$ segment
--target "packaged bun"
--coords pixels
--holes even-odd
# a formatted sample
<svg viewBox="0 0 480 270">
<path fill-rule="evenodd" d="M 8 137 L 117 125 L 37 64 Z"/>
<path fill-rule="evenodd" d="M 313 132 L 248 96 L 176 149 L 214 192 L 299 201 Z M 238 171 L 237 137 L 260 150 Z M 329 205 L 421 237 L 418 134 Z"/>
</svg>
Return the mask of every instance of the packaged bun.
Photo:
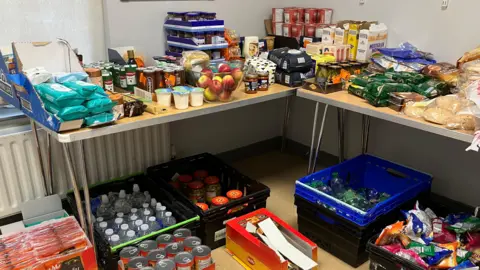
<svg viewBox="0 0 480 270">
<path fill-rule="evenodd" d="M 438 124 L 443 125 L 444 125 L 448 122 L 446 121 L 455 115 L 450 111 L 446 109 L 436 107 L 434 108 L 430 108 L 426 110 L 423 114 L 424 119 L 427 121 Z"/>
</svg>

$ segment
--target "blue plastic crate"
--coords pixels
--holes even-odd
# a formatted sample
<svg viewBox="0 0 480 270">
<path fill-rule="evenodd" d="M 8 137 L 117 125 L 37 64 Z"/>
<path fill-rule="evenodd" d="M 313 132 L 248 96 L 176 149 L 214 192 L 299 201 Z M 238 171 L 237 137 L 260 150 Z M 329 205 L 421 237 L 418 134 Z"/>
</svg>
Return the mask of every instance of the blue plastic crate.
<svg viewBox="0 0 480 270">
<path fill-rule="evenodd" d="M 383 214 L 385 214 L 395 209 L 405 202 L 414 198 L 422 192 L 431 190 L 432 176 L 422 172 L 370 155 L 361 155 L 352 159 L 302 178 L 296 182 L 295 194 L 313 203 L 320 204 L 334 212 L 338 215 L 363 227 L 367 225 Z M 392 196 L 388 199 L 379 203 L 365 212 L 316 189 L 308 185 L 314 181 L 319 180 L 328 185 L 333 172 L 338 172 L 340 178 L 348 182 L 353 189 L 363 188 L 375 188 L 379 193 L 386 192 Z"/>
</svg>

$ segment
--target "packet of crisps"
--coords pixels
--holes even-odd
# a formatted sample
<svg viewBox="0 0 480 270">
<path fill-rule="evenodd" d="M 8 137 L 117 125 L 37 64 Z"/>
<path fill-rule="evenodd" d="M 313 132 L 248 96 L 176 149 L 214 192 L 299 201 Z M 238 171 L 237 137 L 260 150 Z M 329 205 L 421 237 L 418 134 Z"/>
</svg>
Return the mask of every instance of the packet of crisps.
<svg viewBox="0 0 480 270">
<path fill-rule="evenodd" d="M 397 237 L 400 242 L 402 243 L 403 247 L 405 247 L 405 248 L 412 242 L 410 238 L 406 235 L 402 233 L 400 233 Z"/>
<path fill-rule="evenodd" d="M 434 219 L 433 219 L 432 225 L 433 229 L 433 241 L 437 243 L 450 243 L 456 241 L 456 237 L 455 233 L 451 232 L 452 231 L 447 230 L 448 225 L 438 218 Z"/>
<path fill-rule="evenodd" d="M 396 253 L 394 253 L 398 256 L 407 260 L 415 263 L 426 269 L 428 268 L 428 264 L 416 253 L 412 250 L 401 249 Z"/>
<path fill-rule="evenodd" d="M 472 254 L 473 253 L 466 250 L 458 248 L 457 251 L 456 255 L 457 263 L 460 264 L 464 261 L 470 258 Z"/>
<path fill-rule="evenodd" d="M 408 250 L 412 250 L 416 252 L 420 257 L 434 256 L 435 254 L 435 246 L 433 245 L 424 245 L 420 243 L 415 242 L 411 242 L 407 247 Z"/>
<path fill-rule="evenodd" d="M 401 233 L 403 226 L 404 222 L 403 221 L 399 221 L 395 223 L 390 225 L 389 225 L 383 229 L 381 233 L 377 239 L 375 243 L 378 246 L 382 246 L 386 245 L 391 244 L 396 237 Z"/>
<path fill-rule="evenodd" d="M 440 263 L 446 258 L 450 256 L 453 252 L 449 250 L 438 249 L 440 250 L 436 251 L 434 256 L 426 257 L 425 260 L 428 265 L 434 266 Z"/>
<path fill-rule="evenodd" d="M 473 217 L 470 217 L 461 222 L 458 222 L 448 227 L 448 229 L 455 231 L 458 234 L 462 234 L 466 232 L 475 230 L 479 228 L 480 228 L 480 218 L 475 217 L 471 216 Z"/>
<path fill-rule="evenodd" d="M 452 251 L 452 254 L 440 262 L 436 267 L 439 268 L 451 268 L 457 266 L 456 254 L 459 243 L 460 242 L 455 242 L 451 243 L 443 244 L 439 244 L 436 246 Z"/>
</svg>

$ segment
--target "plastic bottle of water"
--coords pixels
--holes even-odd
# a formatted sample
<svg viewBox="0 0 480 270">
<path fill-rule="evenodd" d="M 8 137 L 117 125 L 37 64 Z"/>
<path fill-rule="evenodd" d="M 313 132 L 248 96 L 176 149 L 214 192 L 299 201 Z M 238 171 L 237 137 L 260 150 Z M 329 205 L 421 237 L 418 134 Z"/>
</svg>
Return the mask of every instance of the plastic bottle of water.
<svg viewBox="0 0 480 270">
<path fill-rule="evenodd" d="M 135 231 L 131 230 L 129 230 L 126 235 L 126 236 L 122 241 L 123 243 L 131 241 L 137 238 Z"/>
<path fill-rule="evenodd" d="M 152 216 L 150 216 L 147 223 L 149 225 L 150 229 L 152 232 L 160 230 L 161 228 L 156 219 L 156 217 Z"/>
<path fill-rule="evenodd" d="M 97 219 L 96 217 L 95 228 L 97 230 L 99 230 L 99 227 L 100 223 L 104 221 L 104 218 L 102 217 L 98 217 Z"/>
<path fill-rule="evenodd" d="M 165 228 L 168 227 L 169 227 L 176 224 L 176 219 L 173 217 L 171 212 L 166 212 L 165 215 L 164 219 L 163 224 Z"/>
<path fill-rule="evenodd" d="M 157 205 L 158 209 L 157 210 L 156 217 L 158 222 L 161 222 L 162 225 L 163 223 L 163 227 L 167 227 L 164 224 L 165 224 L 164 220 L 166 209 L 166 208 L 167 207 L 163 206 L 158 207 L 158 203 Z"/>
<path fill-rule="evenodd" d="M 114 210 L 117 212 L 124 212 L 122 213 L 128 212 L 130 211 L 132 207 L 130 203 L 126 198 L 126 195 L 125 190 L 121 190 L 117 199 L 114 204 Z"/>
<path fill-rule="evenodd" d="M 103 217 L 105 221 L 106 220 L 112 219 L 115 215 L 115 213 L 110 204 L 107 195 L 102 195 L 102 202 L 100 206 L 98 208 L 96 213 L 97 215 L 97 217 Z"/>
<path fill-rule="evenodd" d="M 144 223 L 147 223 L 149 219 L 152 215 L 151 211 L 149 210 L 144 210 L 142 217 L 142 221 L 143 219 Z"/>
<path fill-rule="evenodd" d="M 342 195 L 345 191 L 345 184 L 343 180 L 344 179 L 339 178 L 339 177 L 337 172 L 333 172 L 335 173 L 332 173 L 332 177 L 330 181 L 330 186 L 332 189 L 332 194 L 336 197 L 341 197 Z"/>
<path fill-rule="evenodd" d="M 131 198 L 133 207 L 140 208 L 142 207 L 142 205 L 145 201 L 145 195 L 141 192 L 139 187 L 138 184 L 134 184 Z"/>
<path fill-rule="evenodd" d="M 133 230 L 134 230 L 135 226 L 135 222 L 140 219 L 137 218 L 139 217 L 135 215 L 131 215 L 133 216 L 130 216 L 128 224 L 130 229 Z"/>
<path fill-rule="evenodd" d="M 121 230 L 120 229 L 121 226 L 124 222 L 123 218 L 116 218 L 114 221 L 113 229 L 115 233 L 117 233 Z"/>
<path fill-rule="evenodd" d="M 109 228 L 110 229 L 106 229 L 105 232 L 105 236 L 108 242 L 109 241 L 110 241 L 111 236 L 114 234 L 114 230 Z"/>
<path fill-rule="evenodd" d="M 100 233 L 104 233 L 105 231 L 108 227 L 108 223 L 104 221 L 103 221 L 99 223 L 99 227 L 98 229 Z"/>
<path fill-rule="evenodd" d="M 131 208 L 130 212 L 129 217 L 133 216 L 137 216 L 138 218 L 139 214 L 138 209 L 136 208 Z"/>
<path fill-rule="evenodd" d="M 143 225 L 143 221 L 141 220 L 136 220 L 135 222 L 134 229 L 138 234 L 141 230 L 141 225 Z"/>
<path fill-rule="evenodd" d="M 123 212 L 117 212 L 116 217 L 119 218 L 124 218 L 124 216 L 125 216 Z"/>
<path fill-rule="evenodd" d="M 153 211 L 152 214 L 154 214 L 154 212 L 156 209 L 157 202 L 155 198 L 152 198 L 150 203 L 150 207 Z"/>
<path fill-rule="evenodd" d="M 115 234 L 111 236 L 110 239 L 109 244 L 110 242 L 111 247 L 113 247 L 121 244 L 119 235 Z"/>
<path fill-rule="evenodd" d="M 142 236 L 148 235 L 150 233 L 149 226 L 148 224 L 142 224 L 140 228 L 139 236 L 141 237 Z"/>
<path fill-rule="evenodd" d="M 125 238 L 127 234 L 127 233 L 129 230 L 130 229 L 128 224 L 122 224 L 120 228 L 120 232 L 119 230 L 118 234 L 121 238 Z"/>
<path fill-rule="evenodd" d="M 148 211 L 152 212 L 152 208 L 150 208 L 150 204 L 149 203 L 145 203 L 141 206 L 143 207 L 142 211 L 144 212 L 146 210 L 150 210 Z"/>
<path fill-rule="evenodd" d="M 147 203 L 150 203 L 152 198 L 148 191 L 145 191 L 144 193 L 145 197 L 145 201 L 143 202 Z"/>
</svg>

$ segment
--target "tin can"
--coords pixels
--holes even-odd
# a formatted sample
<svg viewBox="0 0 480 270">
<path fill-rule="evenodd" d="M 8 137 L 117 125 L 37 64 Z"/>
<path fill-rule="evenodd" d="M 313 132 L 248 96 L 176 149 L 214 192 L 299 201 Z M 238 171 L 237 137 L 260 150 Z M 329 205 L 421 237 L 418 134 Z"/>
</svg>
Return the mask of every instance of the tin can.
<svg viewBox="0 0 480 270">
<path fill-rule="evenodd" d="M 304 29 L 304 24 L 302 23 L 294 23 L 296 24 L 292 24 L 291 29 L 291 37 L 296 37 L 296 38 L 300 37 L 304 35 L 303 31 Z"/>
<path fill-rule="evenodd" d="M 184 240 L 186 238 L 192 235 L 192 233 L 189 229 L 185 228 L 181 228 L 179 229 L 178 229 L 173 232 L 174 240 L 176 242 L 180 242 L 181 244 Z"/>
<path fill-rule="evenodd" d="M 150 251 L 147 256 L 148 261 L 151 266 L 155 266 L 159 260 L 165 259 L 167 258 L 166 253 L 167 252 L 163 249 L 157 249 Z"/>
<path fill-rule="evenodd" d="M 315 37 L 316 35 L 316 27 L 318 27 L 314 24 L 305 24 L 304 27 L 304 35 L 308 37 Z"/>
<path fill-rule="evenodd" d="M 139 270 L 145 267 L 148 267 L 148 261 L 146 258 L 142 257 L 134 257 L 128 262 L 127 267 L 130 270 Z"/>
<path fill-rule="evenodd" d="M 190 237 L 186 237 L 183 242 L 184 246 L 184 250 L 187 252 L 191 252 L 192 251 L 194 247 L 202 245 L 201 244 L 201 240 L 199 237 L 193 236 L 188 236 Z"/>
<path fill-rule="evenodd" d="M 175 270 L 175 262 L 172 260 L 168 259 L 164 259 L 157 262 L 157 265 L 155 265 L 155 270 Z"/>
<path fill-rule="evenodd" d="M 283 36 L 287 37 L 291 37 L 292 28 L 292 24 L 290 23 L 284 23 L 282 27 L 283 29 Z"/>
<path fill-rule="evenodd" d="M 157 270 L 175 270 L 175 268 L 176 266 L 174 261 L 170 259 L 164 259 L 159 261 L 158 261 L 154 269 Z"/>
<path fill-rule="evenodd" d="M 183 243 L 179 243 L 175 242 L 176 243 L 171 243 L 166 246 L 165 249 L 167 257 L 167 258 L 172 259 L 179 253 L 184 251 L 184 248 Z"/>
<path fill-rule="evenodd" d="M 297 22 L 295 16 L 298 16 L 298 12 L 296 13 L 294 9 L 290 8 L 286 8 L 285 10 L 284 8 L 284 23 L 290 24 L 288 23 L 293 23 Z"/>
<path fill-rule="evenodd" d="M 207 246 L 203 245 L 195 247 L 192 251 L 192 255 L 193 255 L 196 267 L 196 270 L 202 270 L 206 268 L 212 264 L 212 262 L 211 249 Z"/>
<path fill-rule="evenodd" d="M 304 19 L 305 24 L 313 24 L 317 22 L 317 9 L 313 8 L 308 8 L 306 9 L 305 10 L 305 21 Z"/>
<path fill-rule="evenodd" d="M 283 22 L 284 20 L 284 9 L 282 8 L 272 8 L 272 22 Z"/>
<path fill-rule="evenodd" d="M 140 252 L 140 256 L 146 257 L 150 251 L 157 249 L 157 245 L 156 241 L 152 240 L 148 240 L 141 242 L 139 245 Z"/>
<path fill-rule="evenodd" d="M 122 249 L 119 254 L 120 258 L 124 264 L 125 265 L 127 265 L 130 261 L 131 259 L 139 256 L 140 252 L 138 248 L 136 247 L 126 247 Z"/>
<path fill-rule="evenodd" d="M 204 170 L 198 170 L 194 172 L 193 176 L 195 180 L 199 181 L 203 181 L 208 175 L 208 171 Z"/>
<path fill-rule="evenodd" d="M 177 254 L 174 259 L 177 269 L 178 270 L 193 270 L 194 268 L 194 259 L 191 253 L 185 252 L 181 252 Z"/>
<path fill-rule="evenodd" d="M 204 212 L 208 210 L 209 208 L 207 204 L 205 203 L 196 203 L 196 206 L 202 209 L 203 212 L 204 210 Z"/>
<path fill-rule="evenodd" d="M 305 21 L 305 9 L 303 8 L 296 8 L 296 9 L 297 14 L 298 12 L 297 23 L 304 23 Z"/>
<path fill-rule="evenodd" d="M 156 239 L 158 249 L 159 248 L 166 248 L 167 245 L 174 242 L 174 236 L 171 234 L 160 234 Z"/>
</svg>

